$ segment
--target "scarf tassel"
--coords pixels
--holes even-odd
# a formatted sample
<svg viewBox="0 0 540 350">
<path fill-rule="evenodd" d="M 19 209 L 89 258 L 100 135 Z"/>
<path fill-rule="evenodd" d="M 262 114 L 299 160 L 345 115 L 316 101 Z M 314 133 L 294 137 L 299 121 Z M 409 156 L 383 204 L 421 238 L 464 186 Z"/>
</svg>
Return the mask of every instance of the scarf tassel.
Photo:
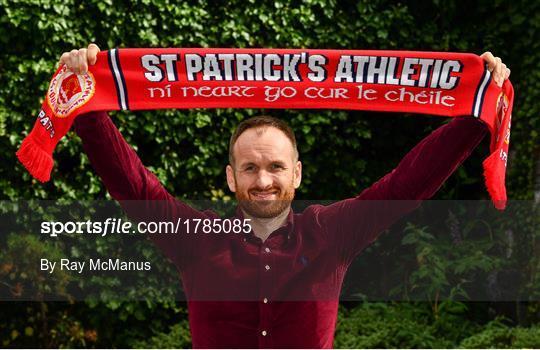
<svg viewBox="0 0 540 350">
<path fill-rule="evenodd" d="M 499 153 L 494 151 L 489 157 L 485 159 L 483 163 L 485 183 L 489 194 L 495 207 L 500 210 L 504 210 L 506 206 L 507 202 L 506 189 L 504 185 L 505 183 L 505 172 L 498 169 L 501 163 L 499 157 Z"/>
<path fill-rule="evenodd" d="M 41 182 L 45 182 L 49 181 L 54 162 L 51 155 L 46 152 L 36 143 L 31 135 L 25 138 L 16 154 L 19 160 L 32 176 Z"/>
</svg>

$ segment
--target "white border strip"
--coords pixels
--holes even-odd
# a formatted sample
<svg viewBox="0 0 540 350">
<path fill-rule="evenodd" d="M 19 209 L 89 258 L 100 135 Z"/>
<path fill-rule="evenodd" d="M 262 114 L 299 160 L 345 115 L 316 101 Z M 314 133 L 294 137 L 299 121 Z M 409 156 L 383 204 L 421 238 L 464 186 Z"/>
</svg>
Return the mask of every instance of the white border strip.
<svg viewBox="0 0 540 350">
<path fill-rule="evenodd" d="M 120 103 L 122 110 L 127 110 L 126 98 L 125 93 L 125 89 L 119 68 L 118 63 L 116 59 L 117 51 L 117 49 L 111 49 L 110 52 L 110 56 L 114 74 L 115 76 L 116 81 L 118 85 L 120 98 Z"/>
<path fill-rule="evenodd" d="M 477 93 L 475 104 L 474 103 L 473 115 L 478 118 L 480 116 L 483 97 L 484 97 L 484 91 L 486 88 L 490 80 L 491 74 L 488 69 L 487 71 L 486 69 L 486 73 Z"/>
</svg>

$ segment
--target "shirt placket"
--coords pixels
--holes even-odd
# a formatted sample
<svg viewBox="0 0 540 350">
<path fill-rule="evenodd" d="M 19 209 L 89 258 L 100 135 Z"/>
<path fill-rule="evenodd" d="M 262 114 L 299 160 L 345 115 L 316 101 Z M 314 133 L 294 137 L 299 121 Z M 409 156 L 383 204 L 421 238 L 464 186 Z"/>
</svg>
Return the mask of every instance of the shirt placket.
<svg viewBox="0 0 540 350">
<path fill-rule="evenodd" d="M 264 348 L 273 348 L 273 343 L 272 341 L 273 337 L 271 326 L 271 306 L 272 287 L 274 284 L 276 271 L 273 256 L 272 248 L 269 244 L 268 240 L 259 246 L 259 267 L 260 271 L 259 276 L 259 312 L 260 316 L 259 321 L 259 347 Z"/>
</svg>

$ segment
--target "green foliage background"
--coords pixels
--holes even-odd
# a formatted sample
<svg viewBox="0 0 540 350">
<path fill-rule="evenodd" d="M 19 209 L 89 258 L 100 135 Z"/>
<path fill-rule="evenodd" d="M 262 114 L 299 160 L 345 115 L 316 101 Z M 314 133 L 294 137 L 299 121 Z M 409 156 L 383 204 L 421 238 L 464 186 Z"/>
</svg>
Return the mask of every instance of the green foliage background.
<svg viewBox="0 0 540 350">
<path fill-rule="evenodd" d="M 262 47 L 432 50 L 481 53 L 488 50 L 501 57 L 512 70 L 511 78 L 516 92 L 507 185 L 510 199 L 532 199 L 536 163 L 540 157 L 539 139 L 540 113 L 540 2 L 526 0 L 428 1 L 413 0 L 402 3 L 382 0 L 228 1 L 171 1 L 165 0 L 117 1 L 0 0 L 0 195 L 0 199 L 101 199 L 108 195 L 91 168 L 77 137 L 72 133 L 61 141 L 55 155 L 56 162 L 51 181 L 45 185 L 35 182 L 16 160 L 15 151 L 33 124 L 50 78 L 61 53 L 95 42 L 103 49 L 118 47 Z M 227 156 L 228 136 L 241 119 L 264 112 L 286 119 L 296 131 L 304 167 L 304 180 L 297 197 L 303 199 L 341 199 L 357 193 L 392 169 L 415 143 L 447 120 L 414 115 L 407 117 L 378 113 L 331 111 L 197 109 L 191 110 L 113 113 L 114 119 L 125 137 L 137 150 L 142 160 L 174 195 L 188 199 L 221 198 L 228 196 L 224 173 Z M 100 305 L 16 304 L 3 305 L 0 320 L 0 339 L 4 346 L 168 346 L 166 328 L 175 325 L 170 334 L 183 341 L 175 346 L 188 345 L 184 306 L 159 303 L 129 303 L 125 305 Z M 446 333 L 429 329 L 417 321 L 397 327 L 408 314 L 402 306 L 383 305 L 374 310 L 369 306 L 360 306 L 350 313 L 345 307 L 340 314 L 336 346 L 418 346 L 511 346 L 516 337 L 506 334 L 507 343 L 483 342 L 505 332 L 505 322 L 480 326 L 491 317 L 479 317 L 463 310 L 453 325 L 468 319 L 479 336 L 467 332 L 440 342 L 432 338 Z M 483 185 L 481 163 L 489 151 L 486 139 L 466 163 L 447 182 L 437 196 L 446 199 L 479 199 L 488 197 Z M 394 332 L 405 334 L 399 343 L 380 342 L 355 336 L 372 330 L 353 328 L 365 322 L 362 318 L 375 312 L 386 321 L 381 321 L 383 336 L 398 339 Z M 431 325 L 434 314 L 424 305 L 416 306 Z M 409 339 L 416 331 L 429 332 L 424 338 Z M 155 335 L 156 343 L 136 343 L 149 338 Z M 47 335 L 41 328 L 45 319 L 49 319 Z M 147 327 L 147 319 L 156 320 L 152 327 Z M 478 309 L 467 305 L 469 311 Z"/>
</svg>

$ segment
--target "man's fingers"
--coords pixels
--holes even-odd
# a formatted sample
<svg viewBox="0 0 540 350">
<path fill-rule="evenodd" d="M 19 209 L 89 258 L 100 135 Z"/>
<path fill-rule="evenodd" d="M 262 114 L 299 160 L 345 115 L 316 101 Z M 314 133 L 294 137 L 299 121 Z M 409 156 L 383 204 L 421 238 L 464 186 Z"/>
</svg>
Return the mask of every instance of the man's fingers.
<svg viewBox="0 0 540 350">
<path fill-rule="evenodd" d="M 494 69 L 496 64 L 496 60 L 492 53 L 488 51 L 488 52 L 483 53 L 480 57 L 486 62 L 488 66 L 488 69 L 491 73 Z"/>
<path fill-rule="evenodd" d="M 65 57 L 64 62 L 64 63 L 68 69 L 69 70 L 73 72 L 74 71 L 73 52 L 77 50 L 72 50 L 72 51 L 64 53 L 63 57 L 64 56 Z"/>
<path fill-rule="evenodd" d="M 69 52 L 64 52 L 61 56 L 59 61 L 59 65 L 65 64 L 68 70 L 76 74 L 86 74 L 88 70 L 89 64 L 92 65 L 96 63 L 97 59 L 97 55 L 100 51 L 99 47 L 95 44 L 91 43 L 87 48 L 83 48 L 79 50 L 74 49 Z"/>
<path fill-rule="evenodd" d="M 495 57 L 496 62 L 495 67 L 493 73 L 494 79 L 498 86 L 502 86 L 502 80 L 503 76 L 502 69 L 502 61 L 499 57 Z"/>
<path fill-rule="evenodd" d="M 78 55 L 79 69 L 79 73 L 82 74 L 86 74 L 88 70 L 87 53 L 87 49 L 80 49 Z"/>
<path fill-rule="evenodd" d="M 76 74 L 78 74 L 79 65 L 78 61 L 78 50 L 77 50 L 73 49 L 75 50 L 70 51 L 69 57 L 69 61 L 68 68 L 73 72 Z"/>
<path fill-rule="evenodd" d="M 87 53 L 87 58 L 88 62 L 90 65 L 94 65 L 96 63 L 97 59 L 97 55 L 100 51 L 99 47 L 96 44 L 92 43 L 88 46 Z"/>
<path fill-rule="evenodd" d="M 65 52 L 61 55 L 58 65 L 65 64 L 67 65 L 67 62 L 69 58 L 69 53 L 67 52 Z"/>
<path fill-rule="evenodd" d="M 510 75 L 511 71 L 507 67 L 502 61 L 500 57 L 496 57 L 490 51 L 483 53 L 480 57 L 486 62 L 488 70 L 492 73 L 493 79 L 500 88 L 503 85 L 504 81 L 508 79 Z"/>
<path fill-rule="evenodd" d="M 509 79 L 510 73 L 511 75 L 511 70 L 508 68 L 506 68 L 505 73 L 505 80 Z"/>
</svg>

